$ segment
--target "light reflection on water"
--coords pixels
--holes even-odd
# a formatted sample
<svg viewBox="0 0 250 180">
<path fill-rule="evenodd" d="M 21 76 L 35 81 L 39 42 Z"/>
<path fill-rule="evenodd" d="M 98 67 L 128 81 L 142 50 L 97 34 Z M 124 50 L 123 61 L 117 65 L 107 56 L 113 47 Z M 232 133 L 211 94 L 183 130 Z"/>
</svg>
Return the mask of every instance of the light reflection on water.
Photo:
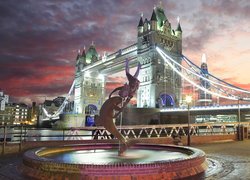
<svg viewBox="0 0 250 180">
<path fill-rule="evenodd" d="M 138 164 L 141 163 L 147 163 L 157 161 L 161 161 L 178 159 L 187 157 L 189 155 L 178 152 L 165 151 L 153 150 L 146 150 L 130 149 L 125 152 L 125 157 L 119 157 L 118 154 L 117 149 L 112 149 L 114 150 L 79 150 L 67 152 L 49 154 L 45 156 L 44 157 L 55 160 L 61 162 L 67 163 L 82 164 L 103 164 L 125 162 Z"/>
</svg>

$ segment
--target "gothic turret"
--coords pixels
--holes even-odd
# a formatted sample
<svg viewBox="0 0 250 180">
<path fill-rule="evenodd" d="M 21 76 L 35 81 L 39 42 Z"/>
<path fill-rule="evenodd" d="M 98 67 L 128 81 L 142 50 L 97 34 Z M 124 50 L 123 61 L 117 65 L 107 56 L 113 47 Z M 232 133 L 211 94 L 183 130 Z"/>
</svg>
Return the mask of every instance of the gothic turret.
<svg viewBox="0 0 250 180">
<path fill-rule="evenodd" d="M 81 51 L 79 48 L 76 60 L 76 72 L 80 72 L 83 68 L 85 60 L 85 48 L 84 48 L 82 53 L 81 55 Z"/>
<path fill-rule="evenodd" d="M 155 9 L 154 7 L 153 12 L 150 20 L 151 24 L 151 29 L 152 31 L 156 31 L 157 29 L 157 18 L 155 13 Z"/>
<path fill-rule="evenodd" d="M 180 19 L 181 18 L 177 17 L 177 21 L 178 23 L 177 27 L 175 31 L 175 34 L 176 36 L 181 38 L 182 36 L 182 29 L 180 23 Z"/>
<path fill-rule="evenodd" d="M 77 54 L 76 61 L 77 61 L 78 61 L 81 56 L 80 49 L 79 49 Z M 77 63 L 77 62 L 76 62 L 76 63 Z"/>
<path fill-rule="evenodd" d="M 143 33 L 143 23 L 144 25 L 143 21 L 142 16 L 143 18 L 143 13 L 140 18 L 139 23 L 137 27 L 138 27 L 138 35 L 142 33 Z"/>
<path fill-rule="evenodd" d="M 97 61 L 98 59 L 98 55 L 94 45 L 94 43 L 92 43 L 88 50 L 86 54 L 86 61 L 85 59 L 86 64 L 89 64 Z"/>
<path fill-rule="evenodd" d="M 83 49 L 81 57 L 85 57 L 84 58 L 86 57 L 85 47 L 84 45 L 84 49 Z"/>
<path fill-rule="evenodd" d="M 158 7 L 156 7 L 155 10 L 157 21 L 157 30 L 161 30 L 162 32 L 163 28 L 163 25 L 167 22 L 168 22 L 167 18 L 162 7 L 160 6 Z"/>
</svg>

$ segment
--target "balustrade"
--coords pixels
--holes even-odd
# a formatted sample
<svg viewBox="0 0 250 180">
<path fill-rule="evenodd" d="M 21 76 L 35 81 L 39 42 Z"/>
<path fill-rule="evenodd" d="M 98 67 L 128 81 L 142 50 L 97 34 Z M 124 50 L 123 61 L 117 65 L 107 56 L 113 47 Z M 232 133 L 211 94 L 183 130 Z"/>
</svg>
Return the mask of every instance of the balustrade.
<svg viewBox="0 0 250 180">
<path fill-rule="evenodd" d="M 19 143 L 23 141 L 50 141 L 57 140 L 55 141 L 81 140 L 104 139 L 112 139 L 113 137 L 107 130 L 102 127 L 91 127 L 73 128 L 67 129 L 57 130 L 38 128 L 34 128 L 27 126 L 0 126 L 0 143 L 4 144 L 9 143 Z M 184 136 L 188 135 L 188 124 L 170 124 L 168 125 L 150 125 L 122 126 L 120 129 L 118 126 L 118 129 L 124 137 L 129 138 L 150 138 L 163 137 Z M 218 124 L 206 123 L 201 124 L 190 124 L 190 135 L 193 136 L 221 135 L 230 134 L 236 134 L 239 123 L 222 123 Z M 250 130 L 250 122 L 240 122 L 243 126 Z"/>
</svg>

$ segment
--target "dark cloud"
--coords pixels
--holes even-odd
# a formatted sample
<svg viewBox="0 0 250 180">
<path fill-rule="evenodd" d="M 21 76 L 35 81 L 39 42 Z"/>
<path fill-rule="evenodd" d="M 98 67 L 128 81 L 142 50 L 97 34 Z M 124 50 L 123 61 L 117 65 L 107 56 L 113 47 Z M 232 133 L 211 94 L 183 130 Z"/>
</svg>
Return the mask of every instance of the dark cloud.
<svg viewBox="0 0 250 180">
<path fill-rule="evenodd" d="M 219 1 L 200 1 L 201 4 L 198 11 L 191 11 L 190 18 L 184 24 L 184 29 L 185 31 L 185 26 L 189 26 L 191 24 L 192 28 L 192 32 L 188 36 L 184 38 L 183 48 L 197 52 L 201 51 L 209 42 L 212 37 L 220 36 L 222 34 L 227 32 L 227 28 L 232 28 L 233 25 L 236 29 L 238 25 L 242 25 L 238 22 L 245 21 L 249 21 L 250 15 L 250 5 L 249 1 L 245 0 L 238 1 L 228 0 L 223 0 Z M 247 26 L 238 27 L 242 30 L 244 29 L 248 30 Z"/>
<path fill-rule="evenodd" d="M 154 5 L 158 4 L 158 0 L 118 0 L 76 0 L 72 1 L 64 0 L 24 0 L 20 1 L 16 0 L 0 1 L 0 66 L 1 70 L 0 75 L 0 87 L 16 99 L 22 99 L 26 96 L 34 98 L 39 95 L 58 96 L 66 93 L 69 88 L 74 77 L 74 69 L 76 53 L 78 49 L 88 48 L 93 40 L 97 49 L 100 54 L 104 51 L 113 52 L 136 42 L 137 30 L 138 21 L 142 12 L 146 18 L 150 18 Z M 175 17 L 184 14 L 182 25 L 184 37 L 183 43 L 185 49 L 196 51 L 202 49 L 207 42 L 215 33 L 214 28 L 227 28 L 226 24 L 222 22 L 215 22 L 211 15 L 213 14 L 230 16 L 230 12 L 236 15 L 249 17 L 249 3 L 246 1 L 201 1 L 199 6 L 192 2 L 168 0 L 163 2 L 165 12 L 174 29 L 176 25 Z M 191 25 L 192 34 L 186 35 L 185 28 Z M 195 7 L 200 9 L 195 11 Z"/>
<path fill-rule="evenodd" d="M 0 32 L 0 66 L 1 70 L 0 77 L 0 85 L 6 92 L 12 96 L 20 97 L 44 94 L 55 95 L 59 95 L 66 93 L 74 77 L 74 66 L 77 49 L 87 46 L 93 41 L 95 41 L 98 52 L 107 51 L 111 52 L 135 42 L 136 32 L 136 28 L 139 18 L 139 13 L 135 7 L 139 5 L 136 1 L 107 1 L 87 0 L 65 1 L 67 0 L 42 1 L 24 0 L 21 4 L 18 0 L 0 1 L 0 23 L 1 27 Z M 141 11 L 146 11 L 148 5 L 152 7 L 153 1 L 143 1 L 143 7 Z M 134 35 L 123 37 L 124 29 L 128 30 L 127 32 Z"/>
<path fill-rule="evenodd" d="M 202 8 L 206 11 L 217 15 L 222 17 L 223 15 L 226 16 L 234 17 L 239 18 L 245 18 L 249 19 L 250 17 L 250 4 L 248 0 L 237 0 L 239 1 L 231 0 L 222 0 L 218 1 L 202 1 Z"/>
</svg>

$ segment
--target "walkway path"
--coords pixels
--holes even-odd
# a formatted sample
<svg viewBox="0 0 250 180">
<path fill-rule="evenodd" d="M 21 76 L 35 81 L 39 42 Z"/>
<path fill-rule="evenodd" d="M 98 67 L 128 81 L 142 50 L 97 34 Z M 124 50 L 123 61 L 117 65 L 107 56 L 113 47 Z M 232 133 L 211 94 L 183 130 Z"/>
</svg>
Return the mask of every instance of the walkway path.
<svg viewBox="0 0 250 180">
<path fill-rule="evenodd" d="M 194 147 L 196 147 L 203 150 L 207 155 L 207 157 L 214 159 L 220 162 L 223 168 L 222 171 L 211 177 L 205 179 L 214 180 L 214 179 L 231 180 L 250 180 L 250 140 L 243 140 L 245 141 L 229 142 L 219 143 L 207 144 L 196 146 Z"/>
</svg>

